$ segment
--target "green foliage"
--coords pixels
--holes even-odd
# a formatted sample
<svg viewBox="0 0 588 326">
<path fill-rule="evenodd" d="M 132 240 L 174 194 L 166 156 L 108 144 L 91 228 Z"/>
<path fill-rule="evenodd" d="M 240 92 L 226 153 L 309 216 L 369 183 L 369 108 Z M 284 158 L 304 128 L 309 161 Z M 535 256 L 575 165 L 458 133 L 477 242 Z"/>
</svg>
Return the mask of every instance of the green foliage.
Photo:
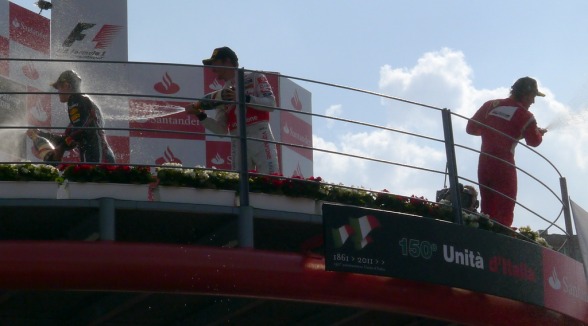
<svg viewBox="0 0 588 326">
<path fill-rule="evenodd" d="M 121 165 L 101 165 L 79 164 L 67 165 L 62 167 L 62 173 L 61 177 L 72 182 L 93 182 L 116 183 L 139 184 L 147 184 L 154 181 L 154 179 L 148 167 Z"/>
<path fill-rule="evenodd" d="M 537 243 L 546 247 L 551 248 L 551 247 L 544 238 L 540 236 L 540 235 L 537 231 L 533 231 L 530 227 L 531 226 L 524 226 L 519 228 L 518 227 L 518 232 L 521 236 L 522 234 L 522 239 L 525 240 Z"/>
<path fill-rule="evenodd" d="M 0 165 L 0 181 L 55 181 L 59 176 L 59 170 L 51 165 L 41 164 L 23 163 L 25 164 L 4 164 Z"/>
<path fill-rule="evenodd" d="M 22 163 L 24 164 L 0 164 L 0 181 L 53 181 L 62 182 L 65 178 L 72 182 L 100 182 L 146 184 L 157 180 L 161 186 L 176 186 L 239 191 L 239 173 L 201 167 L 186 168 L 176 163 L 167 163 L 156 169 L 156 179 L 147 167 L 120 165 L 102 165 L 74 164 L 61 166 L 61 172 L 53 166 L 42 164 Z M 448 221 L 453 221 L 452 207 L 450 202 L 442 200 L 438 203 L 429 201 L 425 198 L 413 195 L 409 197 L 392 194 L 387 189 L 380 192 L 326 183 L 319 177 L 312 177 L 305 179 L 298 177 L 287 178 L 281 175 L 263 175 L 251 172 L 248 179 L 249 191 L 255 192 L 307 198 L 356 206 L 399 212 Z M 463 210 L 462 215 L 465 226 L 483 229 L 506 234 L 520 239 L 537 243 L 546 247 L 550 247 L 546 240 L 528 226 L 519 228 L 517 232 L 493 222 L 487 215 Z"/>
<path fill-rule="evenodd" d="M 346 187 L 342 185 L 326 185 L 324 189 L 326 194 L 324 200 L 327 201 L 335 202 L 349 205 L 360 206 L 371 208 L 375 208 L 376 195 L 374 192 L 356 188 Z"/>
<path fill-rule="evenodd" d="M 159 184 L 163 186 L 176 186 L 200 188 L 230 190 L 237 190 L 239 186 L 239 173 L 206 169 L 202 167 L 190 168 L 185 168 L 181 165 L 176 163 L 167 163 L 156 169 L 157 179 L 159 180 Z"/>
</svg>

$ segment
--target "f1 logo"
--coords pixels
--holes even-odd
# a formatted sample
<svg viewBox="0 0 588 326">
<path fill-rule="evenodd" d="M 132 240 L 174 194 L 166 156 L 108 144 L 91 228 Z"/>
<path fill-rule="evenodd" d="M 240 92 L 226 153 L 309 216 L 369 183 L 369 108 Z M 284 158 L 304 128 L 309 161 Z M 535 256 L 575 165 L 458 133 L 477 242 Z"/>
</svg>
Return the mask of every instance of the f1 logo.
<svg viewBox="0 0 588 326">
<path fill-rule="evenodd" d="M 69 47 L 76 41 L 80 41 L 84 39 L 86 35 L 87 34 L 83 34 L 83 30 L 84 31 L 91 28 L 96 25 L 93 23 L 78 23 L 63 43 L 63 47 Z"/>
</svg>

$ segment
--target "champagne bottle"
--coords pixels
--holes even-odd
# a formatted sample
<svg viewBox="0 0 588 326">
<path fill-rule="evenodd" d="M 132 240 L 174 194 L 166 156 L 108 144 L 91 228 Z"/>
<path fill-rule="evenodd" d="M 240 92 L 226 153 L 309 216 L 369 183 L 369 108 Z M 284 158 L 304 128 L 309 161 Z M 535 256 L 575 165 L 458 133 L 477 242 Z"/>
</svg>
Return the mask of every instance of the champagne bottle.
<svg viewBox="0 0 588 326">
<path fill-rule="evenodd" d="M 54 154 L 55 146 L 47 139 L 38 135 L 37 133 L 32 132 L 27 134 L 31 139 L 35 148 L 37 150 L 36 157 L 45 161 L 51 161 Z"/>
<path fill-rule="evenodd" d="M 224 104 L 222 98 L 222 89 L 221 89 L 204 95 L 204 96 L 201 102 L 201 109 L 204 110 L 211 110 L 219 106 Z"/>
</svg>

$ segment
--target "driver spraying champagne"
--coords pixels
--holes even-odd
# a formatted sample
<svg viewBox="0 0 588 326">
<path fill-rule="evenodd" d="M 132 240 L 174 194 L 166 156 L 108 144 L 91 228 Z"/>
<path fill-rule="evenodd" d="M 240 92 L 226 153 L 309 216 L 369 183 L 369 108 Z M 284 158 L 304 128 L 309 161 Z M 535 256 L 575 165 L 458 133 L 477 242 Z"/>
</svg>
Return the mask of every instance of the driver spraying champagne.
<svg viewBox="0 0 588 326">
<path fill-rule="evenodd" d="M 538 127 L 534 115 L 529 111 L 537 96 L 544 97 L 545 95 L 538 90 L 536 79 L 528 77 L 521 77 L 511 87 L 509 98 L 491 100 L 484 103 L 467 123 L 466 132 L 471 135 L 481 136 L 481 149 L 478 166 L 478 182 L 480 186 L 481 204 L 481 212 L 486 214 L 503 225 L 510 227 L 513 223 L 515 203 L 517 195 L 517 174 L 514 156 L 518 140 L 524 139 L 528 146 L 536 147 L 540 145 L 547 130 L 543 128 Z"/>
<path fill-rule="evenodd" d="M 247 161 L 248 167 L 265 174 L 279 174 L 279 168 L 277 154 L 277 149 L 270 126 L 270 113 L 276 105 L 276 100 L 271 87 L 265 75 L 257 72 L 246 72 L 244 78 L 244 82 L 246 109 L 246 136 L 252 140 L 247 140 Z M 204 100 L 190 104 L 185 109 L 187 113 L 196 115 L 204 127 L 218 134 L 224 134 L 237 135 L 237 106 L 233 103 L 219 103 L 219 101 L 235 101 L 236 67 L 238 67 L 238 58 L 234 51 L 227 47 L 222 47 L 214 50 L 211 58 L 202 60 L 204 65 L 211 66 L 218 79 L 226 81 L 222 89 L 205 95 Z M 231 138 L 232 169 L 236 170 L 240 167 L 239 138 Z M 213 109 L 217 112 L 215 118 L 211 118 L 203 111 Z"/>
<path fill-rule="evenodd" d="M 80 155 L 80 162 L 109 163 L 115 163 L 115 157 L 107 141 L 103 128 L 102 114 L 98 106 L 86 95 L 80 94 L 81 80 L 80 76 L 72 70 L 67 70 L 60 74 L 59 78 L 51 85 L 58 91 L 60 103 L 67 103 L 67 111 L 70 122 L 63 135 L 36 129 L 29 129 L 26 134 L 33 140 L 37 153 L 33 153 L 38 157 L 46 161 L 58 162 L 62 160 L 64 152 L 78 148 Z"/>
</svg>

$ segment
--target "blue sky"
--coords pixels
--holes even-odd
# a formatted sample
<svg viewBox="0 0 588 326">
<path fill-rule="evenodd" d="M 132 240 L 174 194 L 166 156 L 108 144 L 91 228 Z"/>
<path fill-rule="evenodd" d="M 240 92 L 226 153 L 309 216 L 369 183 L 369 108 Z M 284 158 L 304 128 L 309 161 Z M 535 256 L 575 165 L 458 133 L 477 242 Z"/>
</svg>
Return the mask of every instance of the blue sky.
<svg viewBox="0 0 588 326">
<path fill-rule="evenodd" d="M 588 201 L 584 185 L 588 178 L 588 130 L 582 116 L 588 109 L 588 21 L 585 16 L 588 6 L 586 1 L 452 1 L 308 1 L 241 1 L 209 2 L 186 0 L 156 1 L 128 0 L 129 38 L 129 61 L 199 64 L 215 47 L 227 45 L 237 52 L 242 67 L 279 72 L 285 75 L 354 87 L 449 109 L 469 118 L 485 100 L 506 97 L 510 86 L 517 78 L 528 75 L 536 78 L 547 97 L 539 99 L 531 109 L 542 127 L 558 119 L 576 118 L 574 124 L 565 124 L 547 134 L 542 145 L 535 149 L 552 162 L 567 179 L 571 198 L 586 209 Z M 444 169 L 444 151 L 437 145 L 387 132 L 371 130 L 347 124 L 315 119 L 313 129 L 315 147 L 363 155 L 435 169 Z M 441 135 L 440 114 L 351 92 L 302 83 L 312 94 L 314 112 L 437 136 Z M 388 168 L 320 154 L 315 155 L 315 173 L 329 181 L 379 190 L 384 188 L 403 195 L 416 195 L 434 199 L 435 190 L 443 188 L 444 177 Z M 554 215 L 555 202 L 535 183 L 520 175 L 519 201 L 548 217 Z M 559 180 L 548 165 L 519 146 L 516 157 L 518 165 L 541 178 L 559 194 Z M 463 176 L 475 180 L 477 155 L 458 152 L 458 167 Z M 453 121 L 456 142 L 479 149 L 479 139 L 466 135 L 463 129 L 466 121 Z M 536 230 L 546 225 L 517 207 L 514 226 L 530 225 Z M 38 12 L 33 0 L 19 0 L 14 2 L 28 9 Z"/>
</svg>

